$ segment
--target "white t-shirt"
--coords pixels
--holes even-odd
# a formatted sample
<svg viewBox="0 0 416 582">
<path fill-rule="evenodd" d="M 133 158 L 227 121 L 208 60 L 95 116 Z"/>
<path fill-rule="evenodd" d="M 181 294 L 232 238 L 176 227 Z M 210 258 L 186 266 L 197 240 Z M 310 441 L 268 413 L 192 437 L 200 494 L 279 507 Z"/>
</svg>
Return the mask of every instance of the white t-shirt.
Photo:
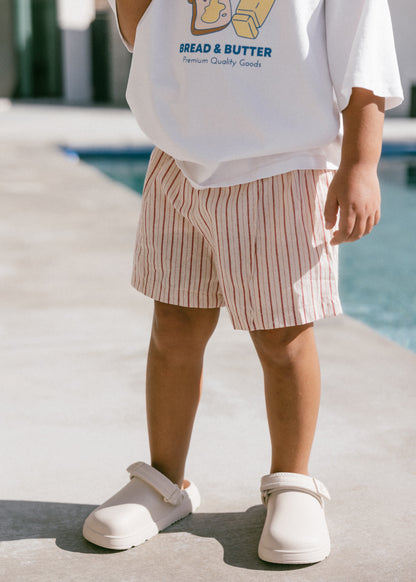
<svg viewBox="0 0 416 582">
<path fill-rule="evenodd" d="M 126 45 L 133 55 L 126 96 L 130 107 L 140 126 L 154 144 L 172 156 L 182 171 L 196 188 L 224 186 L 243 183 L 296 169 L 335 169 L 339 166 L 341 146 L 340 112 L 348 105 L 352 87 L 366 88 L 385 98 L 387 109 L 400 105 L 403 98 L 387 0 L 152 0 L 137 29 L 134 47 Z M 116 0 L 109 1 L 116 14 Z"/>
</svg>

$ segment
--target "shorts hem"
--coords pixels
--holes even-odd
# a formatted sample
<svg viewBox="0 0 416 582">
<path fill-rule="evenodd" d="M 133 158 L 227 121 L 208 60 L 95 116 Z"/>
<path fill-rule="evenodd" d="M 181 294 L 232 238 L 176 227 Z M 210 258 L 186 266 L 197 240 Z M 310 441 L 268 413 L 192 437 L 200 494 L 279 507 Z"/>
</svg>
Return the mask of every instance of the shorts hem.
<svg viewBox="0 0 416 582">
<path fill-rule="evenodd" d="M 210 298 L 204 295 L 178 289 L 172 288 L 167 292 L 159 291 L 160 292 L 149 291 L 143 283 L 132 280 L 131 285 L 135 290 L 154 300 L 165 304 L 189 308 L 211 309 L 224 307 L 226 308 L 234 330 L 239 331 L 257 331 L 286 328 L 305 325 L 338 316 L 343 314 L 342 306 L 339 300 L 332 300 L 327 302 L 324 306 L 320 305 L 321 309 L 312 315 L 306 315 L 299 317 L 292 313 L 286 316 L 285 322 L 279 320 L 268 323 L 259 323 L 255 321 L 242 323 L 240 318 L 240 323 L 236 323 L 236 317 L 232 315 L 222 297 Z M 313 305 L 307 311 L 311 313 Z M 186 301 L 184 295 L 188 297 Z"/>
<path fill-rule="evenodd" d="M 281 329 L 305 325 L 338 316 L 344 314 L 340 304 L 337 305 L 331 306 L 331 310 L 326 311 L 315 316 L 307 317 L 297 321 L 295 317 L 288 317 L 286 322 L 276 321 L 269 324 L 258 324 L 254 322 L 251 324 L 243 325 L 235 324 L 233 320 L 232 321 L 233 328 L 237 331 L 262 331 L 276 329 Z"/>
<path fill-rule="evenodd" d="M 221 298 L 207 298 L 206 296 L 186 291 L 182 291 L 174 288 L 169 290 L 167 293 L 162 291 L 160 292 L 149 291 L 146 286 L 132 281 L 131 286 L 140 293 L 156 301 L 167 304 L 188 308 L 213 309 L 227 306 Z M 180 296 L 186 294 L 187 294 L 188 299 L 180 298 Z"/>
</svg>

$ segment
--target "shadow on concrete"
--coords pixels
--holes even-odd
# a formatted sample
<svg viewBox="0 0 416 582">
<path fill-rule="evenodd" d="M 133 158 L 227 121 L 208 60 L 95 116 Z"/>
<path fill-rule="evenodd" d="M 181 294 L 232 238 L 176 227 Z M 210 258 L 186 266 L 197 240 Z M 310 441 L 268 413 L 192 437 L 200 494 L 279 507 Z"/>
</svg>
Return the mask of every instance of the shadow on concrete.
<svg viewBox="0 0 416 582">
<path fill-rule="evenodd" d="M 12 500 L 0 500 L 0 514 L 2 518 L 0 524 L 0 541 L 6 541 L 34 539 L 55 539 L 58 547 L 66 551 L 80 553 L 113 553 L 112 551 L 89 544 L 82 536 L 82 528 L 85 518 L 96 506 L 90 505 Z"/>
<path fill-rule="evenodd" d="M 34 539 L 55 539 L 58 547 L 64 551 L 87 554 L 111 554 L 117 552 L 96 546 L 86 541 L 82 536 L 82 526 L 86 517 L 96 506 L 90 505 L 10 500 L 1 500 L 0 505 L 0 542 L 7 541 Z M 174 533 L 187 533 L 199 537 L 216 539 L 222 546 L 224 551 L 224 562 L 231 566 L 252 570 L 290 570 L 308 567 L 307 565 L 287 566 L 269 564 L 260 560 L 257 555 L 257 547 L 265 516 L 265 510 L 262 505 L 250 507 L 246 512 L 224 513 L 196 513 L 185 518 L 163 531 L 161 535 L 168 535 Z"/>
<path fill-rule="evenodd" d="M 177 532 L 185 532 L 196 536 L 215 539 L 222 545 L 224 553 L 224 562 L 228 565 L 249 570 L 278 571 L 283 571 L 306 568 L 311 565 L 301 565 L 291 566 L 271 564 L 264 562 L 258 558 L 257 549 L 265 518 L 265 509 L 263 505 L 256 505 L 243 512 L 225 513 L 196 513 L 189 516 L 164 530 L 161 535 Z"/>
</svg>

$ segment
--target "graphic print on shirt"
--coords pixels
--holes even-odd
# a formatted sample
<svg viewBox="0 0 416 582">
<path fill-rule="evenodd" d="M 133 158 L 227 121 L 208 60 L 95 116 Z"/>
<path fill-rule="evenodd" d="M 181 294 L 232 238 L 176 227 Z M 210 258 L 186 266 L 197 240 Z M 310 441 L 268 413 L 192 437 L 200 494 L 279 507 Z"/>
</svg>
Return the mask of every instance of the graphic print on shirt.
<svg viewBox="0 0 416 582">
<path fill-rule="evenodd" d="M 231 21 L 232 13 L 230 0 L 222 0 L 221 2 L 218 0 L 189 0 L 187 1 L 193 5 L 191 29 L 193 35 L 201 35 L 216 32 L 222 30 L 228 26 Z"/>
<path fill-rule="evenodd" d="M 193 35 L 202 35 L 217 32 L 224 29 L 232 22 L 236 34 L 240 37 L 251 39 L 257 38 L 259 32 L 259 28 L 264 24 L 276 0 L 240 0 L 233 16 L 232 13 L 231 0 L 188 0 L 192 5 L 192 16 L 191 31 Z"/>
</svg>

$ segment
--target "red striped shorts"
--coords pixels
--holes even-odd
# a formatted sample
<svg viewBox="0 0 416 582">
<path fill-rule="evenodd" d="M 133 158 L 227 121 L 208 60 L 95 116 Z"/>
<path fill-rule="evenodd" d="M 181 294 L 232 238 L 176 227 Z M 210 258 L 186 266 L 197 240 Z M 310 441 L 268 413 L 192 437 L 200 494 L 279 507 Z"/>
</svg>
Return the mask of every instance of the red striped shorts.
<svg viewBox="0 0 416 582">
<path fill-rule="evenodd" d="M 196 190 L 183 175 L 172 158 L 156 148 L 150 159 L 142 200 L 131 285 L 146 295 L 160 302 L 192 308 L 212 308 L 227 306 L 234 328 L 246 330 L 270 329 L 304 324 L 342 312 L 338 292 L 338 261 L 337 248 L 329 244 L 330 232 L 325 229 L 323 213 L 328 187 L 334 172 L 326 170 L 298 170 L 237 186 Z"/>
</svg>

